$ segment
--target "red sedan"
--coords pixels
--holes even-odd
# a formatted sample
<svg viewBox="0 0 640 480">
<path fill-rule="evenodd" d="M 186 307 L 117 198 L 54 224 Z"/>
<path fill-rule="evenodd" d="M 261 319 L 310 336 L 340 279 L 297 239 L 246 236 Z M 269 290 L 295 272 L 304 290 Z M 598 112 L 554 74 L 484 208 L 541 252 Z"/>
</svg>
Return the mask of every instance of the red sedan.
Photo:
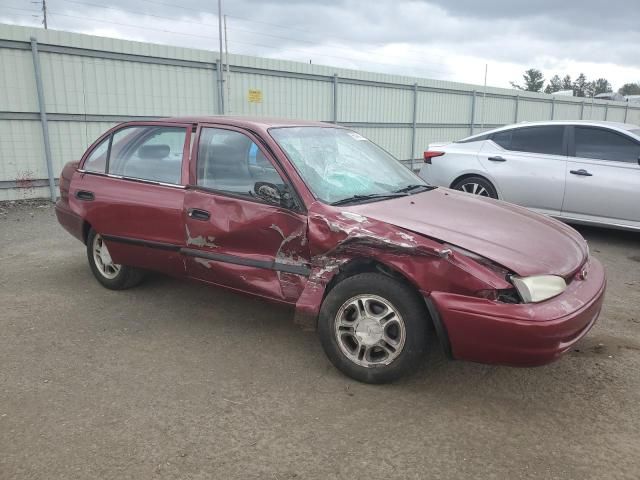
<svg viewBox="0 0 640 480">
<path fill-rule="evenodd" d="M 324 350 L 335 366 L 357 380 L 374 383 L 392 381 L 417 365 L 428 344 L 428 336 L 436 334 L 445 352 L 453 358 L 490 363 L 530 366 L 552 362 L 589 331 L 600 312 L 606 284 L 602 265 L 590 256 L 586 241 L 570 226 L 510 204 L 426 184 L 386 152 L 353 130 L 320 123 L 226 117 L 201 117 L 124 123 L 108 131 L 89 148 L 80 161 L 67 164 L 62 172 L 56 214 L 63 227 L 86 244 L 89 265 L 98 281 L 108 289 L 124 289 L 138 285 L 148 270 L 184 277 L 295 306 L 296 322 L 317 328 Z"/>
</svg>

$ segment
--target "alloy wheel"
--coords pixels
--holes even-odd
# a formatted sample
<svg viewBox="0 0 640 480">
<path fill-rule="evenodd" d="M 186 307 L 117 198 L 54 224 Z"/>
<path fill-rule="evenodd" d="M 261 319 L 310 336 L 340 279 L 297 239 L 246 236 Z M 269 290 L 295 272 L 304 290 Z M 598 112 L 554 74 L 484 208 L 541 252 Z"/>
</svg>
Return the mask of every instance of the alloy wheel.
<svg viewBox="0 0 640 480">
<path fill-rule="evenodd" d="M 406 330 L 404 322 L 398 310 L 388 301 L 380 296 L 372 295 L 358 295 L 346 301 L 341 307 L 336 315 L 334 332 L 336 340 L 340 349 L 345 356 L 355 364 L 365 367 L 373 367 L 381 365 L 388 365 L 398 357 L 403 349 L 406 337 Z"/>
<path fill-rule="evenodd" d="M 465 192 L 481 196 L 487 197 L 491 196 L 487 189 L 481 185 L 477 183 L 469 182 L 471 183 L 465 183 L 460 186 L 460 189 Z"/>
<path fill-rule="evenodd" d="M 121 265 L 113 263 L 111 256 L 105 243 L 100 234 L 95 234 L 93 241 L 93 256 L 94 262 L 101 275 L 110 280 L 116 278 L 121 269 Z"/>
</svg>

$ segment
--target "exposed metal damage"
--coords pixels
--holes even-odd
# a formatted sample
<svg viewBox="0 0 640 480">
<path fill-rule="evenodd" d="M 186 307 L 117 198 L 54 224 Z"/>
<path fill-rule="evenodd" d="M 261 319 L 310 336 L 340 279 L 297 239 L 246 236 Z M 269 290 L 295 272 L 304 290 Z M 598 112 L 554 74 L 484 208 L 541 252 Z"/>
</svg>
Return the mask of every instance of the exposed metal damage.
<svg viewBox="0 0 640 480">
<path fill-rule="evenodd" d="M 191 235 L 188 224 L 185 224 L 186 238 L 186 242 L 187 246 L 205 247 L 212 248 L 218 248 L 218 245 L 215 244 L 215 237 L 211 236 L 206 236 L 200 235 L 193 237 Z"/>
</svg>

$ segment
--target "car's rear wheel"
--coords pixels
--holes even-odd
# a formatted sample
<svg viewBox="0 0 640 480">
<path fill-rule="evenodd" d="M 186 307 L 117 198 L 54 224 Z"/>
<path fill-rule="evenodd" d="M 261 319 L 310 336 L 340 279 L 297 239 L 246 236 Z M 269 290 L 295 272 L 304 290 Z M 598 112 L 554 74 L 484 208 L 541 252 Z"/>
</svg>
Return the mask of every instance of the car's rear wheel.
<svg viewBox="0 0 640 480">
<path fill-rule="evenodd" d="M 452 188 L 458 190 L 477 195 L 497 199 L 498 197 L 497 192 L 494 186 L 485 178 L 478 176 L 471 176 L 462 179 L 455 182 Z"/>
<path fill-rule="evenodd" d="M 142 281 L 144 274 L 141 270 L 123 265 L 117 264 L 113 262 L 107 246 L 102 236 L 91 229 L 87 237 L 87 255 L 90 267 L 97 280 L 105 287 L 114 290 L 120 290 L 130 288 L 137 285 Z"/>
<path fill-rule="evenodd" d="M 397 379 L 412 370 L 418 365 L 427 345 L 428 316 L 423 302 L 415 291 L 402 283 L 385 275 L 373 273 L 364 273 L 345 279 L 334 287 L 325 298 L 320 311 L 318 330 L 323 348 L 329 359 L 340 371 L 357 380 L 368 383 L 386 383 Z"/>
</svg>

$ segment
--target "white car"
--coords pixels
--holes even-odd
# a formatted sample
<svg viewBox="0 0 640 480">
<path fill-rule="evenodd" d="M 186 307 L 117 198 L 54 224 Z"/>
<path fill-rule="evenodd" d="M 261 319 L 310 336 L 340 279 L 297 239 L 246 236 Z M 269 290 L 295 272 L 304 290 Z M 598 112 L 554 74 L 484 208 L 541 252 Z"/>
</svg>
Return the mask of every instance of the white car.
<svg viewBox="0 0 640 480">
<path fill-rule="evenodd" d="M 546 121 L 514 124 L 478 134 L 453 143 L 431 143 L 424 155 L 425 162 L 420 171 L 420 176 L 431 184 L 453 188 L 473 194 L 495 198 L 518 204 L 572 223 L 603 225 L 621 229 L 640 230 L 640 129 L 637 125 L 600 121 Z"/>
</svg>

